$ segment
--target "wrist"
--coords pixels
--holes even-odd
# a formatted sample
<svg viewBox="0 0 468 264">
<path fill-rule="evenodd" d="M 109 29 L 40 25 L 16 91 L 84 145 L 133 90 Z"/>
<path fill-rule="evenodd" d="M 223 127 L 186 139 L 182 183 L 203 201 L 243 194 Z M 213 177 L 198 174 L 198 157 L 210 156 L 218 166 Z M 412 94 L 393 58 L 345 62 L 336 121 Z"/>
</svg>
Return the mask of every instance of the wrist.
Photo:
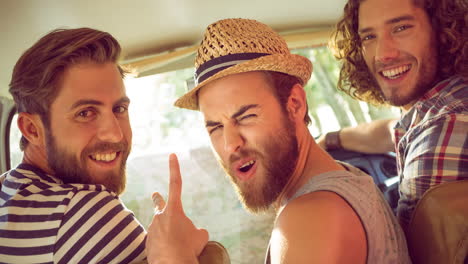
<svg viewBox="0 0 468 264">
<path fill-rule="evenodd" d="M 325 148 L 327 151 L 334 150 L 343 149 L 341 142 L 340 135 L 340 131 L 342 130 L 337 130 L 339 131 L 335 131 L 327 133 L 325 137 Z"/>
</svg>

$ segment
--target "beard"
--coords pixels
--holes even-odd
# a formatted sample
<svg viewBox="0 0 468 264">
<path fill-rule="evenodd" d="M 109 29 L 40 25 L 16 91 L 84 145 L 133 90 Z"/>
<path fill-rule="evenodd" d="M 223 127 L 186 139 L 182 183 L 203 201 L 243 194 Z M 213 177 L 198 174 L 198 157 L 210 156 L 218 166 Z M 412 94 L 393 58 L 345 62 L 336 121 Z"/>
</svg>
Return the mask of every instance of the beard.
<svg viewBox="0 0 468 264">
<path fill-rule="evenodd" d="M 51 168 L 57 178 L 61 179 L 64 183 L 69 184 L 75 183 L 80 184 L 102 184 L 109 190 L 119 195 L 125 190 L 126 180 L 126 161 L 130 151 L 128 147 L 128 142 L 124 141 L 119 143 L 113 143 L 101 142 L 92 146 L 88 146 L 83 150 L 79 159 L 65 149 L 58 146 L 54 137 L 48 130 L 46 133 L 46 149 L 48 166 Z M 100 152 L 109 150 L 120 151 L 120 155 L 123 155 L 119 170 L 117 173 L 113 172 L 108 172 L 104 175 L 100 175 L 99 179 L 91 174 L 86 168 L 86 163 L 92 153 Z"/>
<path fill-rule="evenodd" d="M 379 87 L 380 92 L 385 99 L 390 104 L 394 106 L 404 106 L 409 104 L 417 100 L 421 97 L 428 91 L 432 88 L 435 83 L 435 77 L 437 74 L 435 67 L 436 63 L 436 59 L 431 57 L 427 59 L 422 63 L 420 65 L 419 74 L 413 87 L 409 88 L 409 93 L 403 94 L 397 89 L 390 91 L 386 94 L 380 86 L 374 75 L 371 74 L 375 84 Z M 396 61 L 391 63 L 397 64 L 400 62 Z M 386 67 L 381 65 L 380 65 L 379 68 Z M 414 56 L 411 60 L 415 60 Z"/>
<path fill-rule="evenodd" d="M 438 65 L 438 53 L 435 47 L 437 47 L 437 42 L 433 36 L 425 57 L 421 58 L 418 71 L 418 75 L 412 87 L 406 88 L 410 91 L 404 95 L 402 92 L 397 89 L 392 90 L 385 94 L 382 88 L 379 84 L 374 74 L 380 74 L 378 73 L 370 74 L 375 84 L 380 88 L 379 90 L 384 98 L 393 106 L 405 106 L 419 99 L 420 98 L 435 85 L 438 80 L 436 76 L 439 76 L 437 69 Z M 398 65 L 410 61 L 417 62 L 417 58 L 409 54 L 404 54 L 404 56 L 388 63 L 375 62 L 374 69 L 381 69 L 393 65 Z"/>
<path fill-rule="evenodd" d="M 230 164 L 244 157 L 256 157 L 257 166 L 263 165 L 264 171 L 263 175 L 257 174 L 250 181 L 246 182 L 241 181 L 236 178 L 234 171 L 218 158 L 225 171 L 230 177 L 232 183 L 238 195 L 239 199 L 247 210 L 253 213 L 258 213 L 266 211 L 272 203 L 276 201 L 283 190 L 289 181 L 295 169 L 299 154 L 297 139 L 295 133 L 294 123 L 283 116 L 282 121 L 282 131 L 280 131 L 273 137 L 267 141 L 262 150 L 257 150 L 246 148 L 239 150 L 239 152 L 232 155 L 229 159 Z"/>
</svg>

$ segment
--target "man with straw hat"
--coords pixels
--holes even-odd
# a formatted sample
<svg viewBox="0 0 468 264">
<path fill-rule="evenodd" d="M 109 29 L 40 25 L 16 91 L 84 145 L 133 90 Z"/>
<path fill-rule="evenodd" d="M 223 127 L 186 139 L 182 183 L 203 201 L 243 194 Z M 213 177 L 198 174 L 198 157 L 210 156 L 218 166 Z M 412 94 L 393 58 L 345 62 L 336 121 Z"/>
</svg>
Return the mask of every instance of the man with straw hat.
<svg viewBox="0 0 468 264">
<path fill-rule="evenodd" d="M 280 263 L 409 263 L 404 236 L 391 210 L 370 176 L 351 166 L 337 162 L 316 144 L 307 127 L 310 121 L 305 94 L 303 87 L 310 78 L 312 66 L 308 58 L 291 54 L 284 40 L 269 27 L 254 20 L 242 19 L 224 19 L 208 26 L 198 51 L 195 63 L 196 71 L 196 86 L 176 101 L 178 107 L 201 111 L 204 116 L 205 124 L 218 160 L 229 176 L 245 207 L 251 212 L 261 212 L 273 206 L 277 215 L 265 262 Z M 158 231 L 158 240 L 180 256 L 188 243 L 181 232 Z M 175 230 L 177 219 L 173 214 L 171 221 L 162 221 Z"/>
</svg>

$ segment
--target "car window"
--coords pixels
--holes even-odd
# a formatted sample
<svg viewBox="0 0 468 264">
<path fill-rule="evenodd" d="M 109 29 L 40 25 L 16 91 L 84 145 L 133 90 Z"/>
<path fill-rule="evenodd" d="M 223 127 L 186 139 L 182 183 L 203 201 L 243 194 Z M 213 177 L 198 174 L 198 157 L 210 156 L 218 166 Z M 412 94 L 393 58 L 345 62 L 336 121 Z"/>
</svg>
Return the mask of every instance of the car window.
<svg viewBox="0 0 468 264">
<path fill-rule="evenodd" d="M 14 168 L 15 167 L 21 162 L 23 155 L 21 151 L 20 150 L 19 144 L 21 136 L 21 134 L 17 126 L 17 114 L 16 114 L 12 117 L 9 136 L 9 140 L 10 144 L 9 143 L 10 159 L 10 168 Z"/>
</svg>

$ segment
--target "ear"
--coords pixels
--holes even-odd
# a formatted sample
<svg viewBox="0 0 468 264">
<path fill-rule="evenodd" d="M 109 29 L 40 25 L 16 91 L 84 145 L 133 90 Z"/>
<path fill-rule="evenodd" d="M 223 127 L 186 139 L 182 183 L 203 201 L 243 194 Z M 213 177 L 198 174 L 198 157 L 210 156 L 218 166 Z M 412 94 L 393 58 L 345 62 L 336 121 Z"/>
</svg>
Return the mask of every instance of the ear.
<svg viewBox="0 0 468 264">
<path fill-rule="evenodd" d="M 293 119 L 298 123 L 304 123 L 304 118 L 308 110 L 307 107 L 306 99 L 306 95 L 304 89 L 301 85 L 297 83 L 292 87 L 290 96 L 289 96 L 287 104 L 287 108 L 290 115 L 292 119 Z"/>
<path fill-rule="evenodd" d="M 45 133 L 44 126 L 40 117 L 36 114 L 31 114 L 23 112 L 18 114 L 17 124 L 22 134 L 29 142 L 31 144 L 38 146 L 45 146 Z"/>
</svg>

